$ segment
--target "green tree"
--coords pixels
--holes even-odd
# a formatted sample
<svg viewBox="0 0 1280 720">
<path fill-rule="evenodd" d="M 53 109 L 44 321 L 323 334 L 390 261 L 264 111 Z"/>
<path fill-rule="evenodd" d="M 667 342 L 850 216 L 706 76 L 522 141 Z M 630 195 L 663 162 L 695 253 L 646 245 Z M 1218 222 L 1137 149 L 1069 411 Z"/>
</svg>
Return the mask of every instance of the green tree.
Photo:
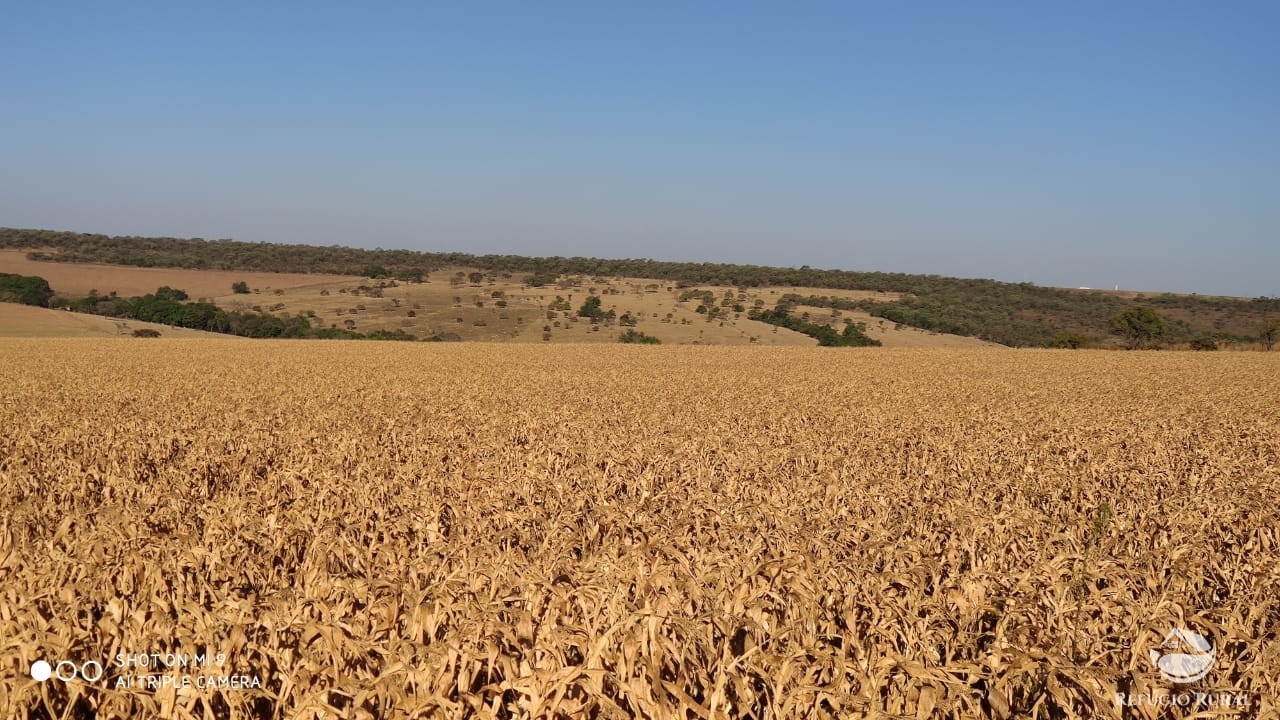
<svg viewBox="0 0 1280 720">
<path fill-rule="evenodd" d="M 601 308 L 601 299 L 596 296 L 591 296 L 586 299 L 578 311 L 578 316 L 593 319 L 600 319 L 603 315 Z"/>
<path fill-rule="evenodd" d="M 157 289 L 155 296 L 158 300 L 164 301 L 177 302 L 185 301 L 189 299 L 188 295 L 184 290 L 176 289 L 166 286 Z"/>
<path fill-rule="evenodd" d="M 239 281 L 232 284 L 233 293 L 238 294 L 250 294 L 250 289 L 248 283 L 244 281 Z"/>
<path fill-rule="evenodd" d="M 1265 319 L 1260 327 L 1259 338 L 1267 351 L 1271 351 L 1280 335 L 1280 318 L 1272 318 Z"/>
<path fill-rule="evenodd" d="M 1110 318 L 1110 324 L 1113 332 L 1123 338 L 1130 349 L 1139 349 L 1150 345 L 1165 334 L 1167 327 L 1163 318 L 1152 308 L 1145 306 L 1133 306 Z"/>
<path fill-rule="evenodd" d="M 636 344 L 661 344 L 660 339 L 635 330 L 627 330 L 619 335 L 618 341 L 621 343 Z"/>
<path fill-rule="evenodd" d="M 1088 347 L 1092 341 L 1090 337 L 1084 334 L 1067 331 L 1063 331 L 1055 335 L 1049 347 L 1069 349 L 1079 349 Z"/>
</svg>

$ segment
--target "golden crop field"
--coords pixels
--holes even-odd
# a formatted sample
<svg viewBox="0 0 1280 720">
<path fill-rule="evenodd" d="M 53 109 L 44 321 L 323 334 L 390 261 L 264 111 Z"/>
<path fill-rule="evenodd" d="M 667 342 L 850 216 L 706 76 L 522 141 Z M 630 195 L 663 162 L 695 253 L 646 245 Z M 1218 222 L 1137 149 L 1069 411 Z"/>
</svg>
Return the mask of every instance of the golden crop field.
<svg viewBox="0 0 1280 720">
<path fill-rule="evenodd" d="M 451 344 L 190 340 L 0 339 L 0 716 L 7 718 L 1055 718 L 1280 717 L 1280 354 Z M 1214 645 L 1211 669 L 1192 683 L 1172 683 L 1157 670 L 1174 628 L 1202 635 Z"/>
</svg>

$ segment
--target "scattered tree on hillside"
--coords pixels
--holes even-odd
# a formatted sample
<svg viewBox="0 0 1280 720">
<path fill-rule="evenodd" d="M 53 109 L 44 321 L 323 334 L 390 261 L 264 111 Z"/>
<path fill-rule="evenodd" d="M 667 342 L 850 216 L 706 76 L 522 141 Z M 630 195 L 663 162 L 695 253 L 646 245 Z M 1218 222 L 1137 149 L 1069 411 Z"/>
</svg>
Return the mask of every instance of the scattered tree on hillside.
<svg viewBox="0 0 1280 720">
<path fill-rule="evenodd" d="M 1273 318 L 1265 319 L 1260 328 L 1259 338 L 1267 351 L 1271 351 L 1280 335 L 1280 318 Z"/>
<path fill-rule="evenodd" d="M 1163 318 L 1152 308 L 1145 306 L 1136 306 L 1127 309 L 1111 317 L 1110 324 L 1113 332 L 1123 338 L 1130 349 L 1139 349 L 1147 347 L 1165 334 L 1167 327 Z"/>
<path fill-rule="evenodd" d="M 591 296 L 586 299 L 578 311 L 578 316 L 589 318 L 595 320 L 601 318 L 604 314 L 601 308 L 601 299 L 597 296 Z"/>
<path fill-rule="evenodd" d="M 0 228 L 0 248 L 23 249 L 30 260 L 259 272 L 302 272 L 356 275 L 369 266 L 378 266 L 396 274 L 417 268 L 472 268 L 502 277 L 515 273 L 531 286 L 547 284 L 572 288 L 584 278 L 651 278 L 645 289 L 665 288 L 669 292 L 710 285 L 722 296 L 726 287 L 814 287 L 875 292 L 877 297 L 827 299 L 830 308 L 865 311 L 892 324 L 976 337 L 1011 346 L 1049 346 L 1064 327 L 1098 338 L 1111 332 L 1108 319 L 1134 305 L 1149 304 L 1171 319 L 1161 342 L 1184 343 L 1206 334 L 1255 340 L 1263 319 L 1280 315 L 1280 298 L 1236 298 L 1163 294 L 1146 299 L 998 281 L 890 273 L 646 260 L 426 253 L 410 251 L 171 238 L 120 237 L 53 231 Z M 466 283 L 465 272 L 456 284 Z M 783 294 L 770 288 L 769 296 Z"/>
<path fill-rule="evenodd" d="M 230 311 L 208 302 L 186 302 L 187 294 L 177 289 L 163 287 L 151 294 L 127 298 L 118 297 L 115 293 L 104 297 L 94 292 L 87 297 L 69 301 L 69 306 L 75 311 L 122 319 L 129 319 L 254 338 L 322 338 L 413 340 L 414 336 L 398 331 L 376 331 L 367 335 L 353 332 L 354 321 L 347 330 L 328 329 L 311 325 L 316 314 L 289 316 L 278 316 L 262 312 L 260 307 L 255 305 L 252 312 L 245 310 L 243 302 L 232 302 Z M 278 303 L 272 310 L 283 309 Z"/>
<path fill-rule="evenodd" d="M 244 281 L 239 281 L 232 284 L 233 293 L 238 294 L 250 294 L 250 289 L 248 283 Z"/>
</svg>

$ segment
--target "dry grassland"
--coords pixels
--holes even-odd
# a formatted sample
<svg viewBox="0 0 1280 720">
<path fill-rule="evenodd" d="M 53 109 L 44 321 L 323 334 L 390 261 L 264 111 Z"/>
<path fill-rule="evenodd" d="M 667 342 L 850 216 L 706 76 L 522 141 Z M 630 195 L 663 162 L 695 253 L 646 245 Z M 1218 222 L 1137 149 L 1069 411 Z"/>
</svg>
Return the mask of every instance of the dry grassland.
<svg viewBox="0 0 1280 720">
<path fill-rule="evenodd" d="M 771 309 L 784 293 L 823 294 L 850 299 L 892 300 L 900 294 L 793 287 L 738 289 L 714 286 L 677 288 L 675 283 L 647 279 L 574 277 L 580 286 L 528 288 L 516 277 L 455 286 L 448 281 L 456 272 L 470 273 L 474 268 L 448 267 L 433 272 L 429 283 L 406 283 L 377 289 L 377 298 L 358 288 L 378 285 L 373 279 L 336 279 L 323 283 L 249 295 L 221 294 L 213 298 L 222 308 L 258 309 L 293 314 L 314 312 L 314 324 L 363 331 L 400 330 L 420 336 L 454 334 L 465 340 L 568 343 L 613 343 L 622 329 L 618 326 L 596 326 L 576 314 L 583 301 L 593 293 L 602 299 L 602 309 L 635 317 L 637 330 L 659 338 L 665 344 L 796 346 L 817 346 L 814 339 L 800 333 L 749 319 L 746 312 L 758 300 Z M 1000 347 L 977 339 L 902 328 L 876 320 L 867 325 L 886 347 Z M 678 299 L 692 289 L 710 291 L 721 301 L 730 292 L 745 310 L 712 320 L 697 311 L 699 301 Z M 569 309 L 547 313 L 558 298 L 569 304 Z M 867 313 L 842 313 L 842 317 L 871 318 Z M 830 309 L 814 309 L 815 314 L 830 315 Z"/>
<path fill-rule="evenodd" d="M 113 318 L 17 304 L 0 302 L 0 337 L 104 337 L 129 336 L 134 330 L 150 329 L 160 332 L 162 337 L 199 338 L 223 338 L 228 336 L 154 323 Z"/>
<path fill-rule="evenodd" d="M 361 332 L 400 330 L 421 337 L 444 335 L 489 342 L 613 343 L 622 329 L 617 326 L 598 328 L 575 314 L 591 291 L 601 296 L 603 309 L 635 317 L 637 330 L 659 338 L 664 344 L 816 346 L 816 340 L 797 332 L 748 319 L 746 311 L 711 321 L 696 311 L 698 300 L 678 301 L 687 289 L 709 290 L 719 299 L 732 288 L 713 286 L 677 288 L 674 282 L 634 278 L 575 278 L 581 286 L 529 288 L 522 283 L 525 273 L 457 286 L 449 282 L 455 273 L 470 274 L 475 267 L 436 267 L 427 283 L 395 283 L 372 294 L 359 288 L 377 287 L 380 281 L 349 276 L 193 270 L 31 261 L 23 250 L 0 250 L 0 271 L 39 276 L 49 281 L 56 294 L 79 297 L 94 289 L 104 295 L 114 291 L 126 298 L 155 292 L 162 285 L 187 291 L 192 300 L 206 298 L 228 310 L 253 310 L 285 315 L 308 314 L 314 327 L 349 328 Z M 867 322 L 869 334 L 888 347 L 958 348 L 992 346 L 978 339 L 896 327 L 864 313 L 843 312 L 843 316 Z M 891 301 L 902 296 L 898 293 L 794 287 L 766 287 L 742 291 L 740 301 L 747 310 L 758 300 L 771 309 L 783 294 L 826 295 L 853 300 Z M 0 316 L 0 336 L 59 337 L 73 335 L 56 322 L 44 331 L 26 322 L 20 330 Z M 546 314 L 558 296 L 570 303 L 570 310 Z M 248 283 L 254 292 L 236 295 L 230 288 L 238 280 Z M 814 308 L 814 315 L 827 316 L 830 310 Z"/>
<path fill-rule="evenodd" d="M 1191 718 L 1196 709 L 1118 708 L 1114 694 L 1228 690 L 1250 697 L 1241 717 L 1276 717 L 1280 700 L 1280 388 L 1280 354 L 830 350 L 826 349 L 188 341 L 157 343 L 142 364 L 131 341 L 0 340 L 0 716 L 8 718 L 125 717 L 454 718 Z M 225 653 L 217 673 L 258 678 L 262 688 L 122 688 L 116 653 Z M 1162 680 L 1147 656 L 1175 626 L 1211 637 L 1219 657 L 1207 678 L 1183 687 Z M 33 681 L 27 669 L 37 660 L 104 663 L 100 682 Z"/>
<path fill-rule="evenodd" d="M 802 334 L 748 319 L 745 312 L 715 322 L 696 312 L 698 301 L 678 301 L 685 289 L 677 289 L 674 283 L 640 279 L 575 277 L 581 286 L 527 288 L 518 277 L 456 286 L 448 281 L 457 272 L 470 273 L 474 268 L 450 267 L 436 270 L 427 283 L 397 283 L 394 287 L 378 288 L 377 298 L 358 288 L 378 286 L 372 279 L 336 280 L 323 284 L 250 295 L 221 294 L 213 299 L 221 306 L 232 309 L 257 308 L 289 314 L 315 312 L 314 325 L 347 328 L 363 332 L 398 329 L 422 337 L 438 334 L 454 334 L 465 340 L 544 343 L 544 333 L 550 333 L 550 343 L 615 343 L 622 328 L 597 326 L 576 315 L 581 305 L 592 292 L 601 297 L 603 310 L 612 310 L 620 317 L 627 312 L 637 319 L 637 330 L 660 338 L 664 344 L 761 345 L 816 346 L 816 340 Z M 771 308 L 781 293 L 774 288 L 743 294 L 746 307 L 757 297 L 767 298 Z M 558 297 L 570 306 L 566 310 L 550 311 Z M 719 298 L 730 288 L 710 288 Z"/>
<path fill-rule="evenodd" d="M 269 290 L 301 287 L 357 279 L 352 277 L 295 273 L 280 273 L 162 268 L 148 268 L 102 264 L 46 262 L 27 260 L 27 250 L 0 250 L 0 272 L 44 277 L 57 294 L 81 297 L 94 290 L 105 296 L 113 291 L 123 297 L 139 296 L 155 292 L 158 287 L 167 286 L 186 291 L 192 299 L 230 294 L 233 282 L 244 281 L 254 287 Z"/>
</svg>

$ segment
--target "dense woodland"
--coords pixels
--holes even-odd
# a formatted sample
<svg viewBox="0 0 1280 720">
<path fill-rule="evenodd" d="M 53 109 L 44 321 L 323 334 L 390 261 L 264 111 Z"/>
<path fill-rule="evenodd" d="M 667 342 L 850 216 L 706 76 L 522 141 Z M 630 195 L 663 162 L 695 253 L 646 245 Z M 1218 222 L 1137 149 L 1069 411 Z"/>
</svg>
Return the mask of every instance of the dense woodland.
<svg viewBox="0 0 1280 720">
<path fill-rule="evenodd" d="M 647 278 L 684 284 L 747 287 L 778 286 L 905 293 L 901 299 L 878 302 L 806 297 L 803 304 L 861 310 L 901 325 L 974 337 L 1012 346 L 1080 345 L 1102 341 L 1112 333 L 1108 320 L 1132 305 L 1153 306 L 1168 322 L 1167 342 L 1180 343 L 1211 338 L 1219 342 L 1256 341 L 1268 320 L 1280 315 L 1280 298 L 1241 299 L 1169 294 L 1130 298 L 1103 292 L 1041 287 L 1027 283 L 1014 284 L 985 279 L 963 279 L 926 275 L 708 263 L 686 263 L 649 260 L 480 255 L 239 242 L 230 240 L 124 237 L 42 230 L 0 229 L 0 248 L 28 249 L 33 259 L 67 262 L 95 262 L 138 266 L 278 272 L 305 272 L 428 279 L 433 269 L 464 266 L 491 272 L 526 273 L 530 285 L 550 284 L 562 274 Z"/>
<path fill-rule="evenodd" d="M 43 278 L 36 276 L 28 276 L 6 273 L 0 273 L 0 302 L 10 302 L 44 307 L 48 305 L 50 300 L 53 296 L 53 292 L 48 282 Z"/>
</svg>

